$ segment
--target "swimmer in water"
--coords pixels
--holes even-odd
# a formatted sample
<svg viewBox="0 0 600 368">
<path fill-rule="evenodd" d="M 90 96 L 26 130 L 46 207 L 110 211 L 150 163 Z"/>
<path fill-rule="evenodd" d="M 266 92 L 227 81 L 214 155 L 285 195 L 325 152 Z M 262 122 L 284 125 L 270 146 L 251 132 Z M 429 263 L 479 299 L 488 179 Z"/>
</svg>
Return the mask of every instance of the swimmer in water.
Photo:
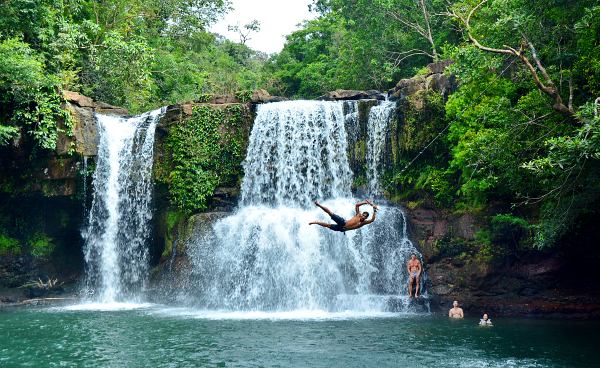
<svg viewBox="0 0 600 368">
<path fill-rule="evenodd" d="M 344 232 L 350 230 L 355 230 L 361 227 L 372 223 L 376 218 L 376 214 L 378 210 L 378 207 L 368 200 L 361 202 L 355 204 L 355 215 L 347 221 L 343 218 L 322 205 L 316 201 L 314 203 L 331 217 L 335 224 L 318 221 L 313 221 L 308 224 L 310 225 L 316 224 L 334 231 Z M 370 219 L 368 219 L 370 213 L 366 212 L 360 213 L 360 206 L 368 204 L 373 208 L 373 213 Z"/>
<path fill-rule="evenodd" d="M 492 326 L 492 322 L 489 318 L 487 313 L 484 313 L 482 318 L 480 320 L 479 325 L 484 326 Z"/>
<path fill-rule="evenodd" d="M 452 307 L 449 311 L 449 317 L 452 318 L 460 319 L 464 318 L 464 313 L 462 308 L 458 307 L 458 301 L 454 301 L 453 304 L 453 309 Z"/>
</svg>

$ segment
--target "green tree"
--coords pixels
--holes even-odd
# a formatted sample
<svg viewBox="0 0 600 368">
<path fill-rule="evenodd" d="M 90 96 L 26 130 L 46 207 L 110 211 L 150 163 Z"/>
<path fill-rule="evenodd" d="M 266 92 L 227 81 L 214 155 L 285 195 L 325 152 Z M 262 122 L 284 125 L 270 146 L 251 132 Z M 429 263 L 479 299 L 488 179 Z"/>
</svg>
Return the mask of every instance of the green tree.
<svg viewBox="0 0 600 368">
<path fill-rule="evenodd" d="M 11 139 L 16 137 L 21 129 L 31 135 L 40 147 L 46 149 L 55 149 L 59 128 L 56 122 L 68 119 L 68 114 L 60 107 L 63 101 L 58 89 L 60 82 L 56 76 L 47 74 L 44 68 L 43 58 L 26 44 L 15 38 L 0 41 L 0 144 L 7 144 Z"/>
</svg>

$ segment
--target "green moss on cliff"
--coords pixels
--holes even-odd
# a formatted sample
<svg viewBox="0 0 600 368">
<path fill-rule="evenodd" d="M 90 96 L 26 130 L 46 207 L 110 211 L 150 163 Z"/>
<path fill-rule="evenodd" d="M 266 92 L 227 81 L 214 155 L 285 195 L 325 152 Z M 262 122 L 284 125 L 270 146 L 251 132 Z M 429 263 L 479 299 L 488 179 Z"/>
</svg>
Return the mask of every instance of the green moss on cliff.
<svg viewBox="0 0 600 368">
<path fill-rule="evenodd" d="M 217 186 L 230 186 L 237 185 L 242 175 L 242 169 L 241 165 L 247 144 L 248 129 L 251 125 L 251 115 L 247 106 L 240 104 L 231 104 L 227 105 L 202 105 L 194 107 L 192 116 L 171 127 L 164 144 L 165 153 L 163 162 L 158 163 L 155 173 L 157 181 L 168 184 L 170 201 L 183 212 L 190 213 L 205 210 Z"/>
<path fill-rule="evenodd" d="M 444 136 L 438 136 L 448 124 L 445 115 L 445 104 L 443 96 L 439 93 L 431 90 L 421 90 L 400 103 L 400 119 L 391 123 L 391 145 L 390 149 L 391 169 L 382 175 L 383 183 L 391 198 L 397 201 L 416 200 L 422 201 L 427 200 L 443 206 L 451 206 L 455 196 L 451 184 L 454 180 L 448 169 L 448 163 L 450 155 L 449 149 Z M 417 155 L 419 160 L 411 162 Z"/>
<path fill-rule="evenodd" d="M 20 244 L 18 240 L 4 234 L 0 234 L 0 255 L 4 256 L 9 255 L 17 255 L 21 253 L 21 249 Z"/>
<path fill-rule="evenodd" d="M 54 240 L 46 234 L 42 232 L 37 232 L 32 235 L 28 240 L 28 246 L 29 244 L 31 254 L 35 257 L 40 258 L 48 258 L 53 252 L 55 248 Z"/>
</svg>

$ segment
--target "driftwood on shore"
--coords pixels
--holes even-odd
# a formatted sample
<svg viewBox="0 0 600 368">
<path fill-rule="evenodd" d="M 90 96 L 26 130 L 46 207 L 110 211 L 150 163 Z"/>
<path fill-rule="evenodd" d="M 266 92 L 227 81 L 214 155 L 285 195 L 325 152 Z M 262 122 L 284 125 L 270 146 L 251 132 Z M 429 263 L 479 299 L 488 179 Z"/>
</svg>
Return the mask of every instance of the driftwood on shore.
<svg viewBox="0 0 600 368">
<path fill-rule="evenodd" d="M 47 298 L 36 298 L 26 299 L 16 302 L 0 303 L 0 308 L 6 307 L 29 306 L 45 305 L 57 303 L 57 304 L 68 301 L 74 301 L 78 299 L 77 297 L 49 297 Z"/>
</svg>

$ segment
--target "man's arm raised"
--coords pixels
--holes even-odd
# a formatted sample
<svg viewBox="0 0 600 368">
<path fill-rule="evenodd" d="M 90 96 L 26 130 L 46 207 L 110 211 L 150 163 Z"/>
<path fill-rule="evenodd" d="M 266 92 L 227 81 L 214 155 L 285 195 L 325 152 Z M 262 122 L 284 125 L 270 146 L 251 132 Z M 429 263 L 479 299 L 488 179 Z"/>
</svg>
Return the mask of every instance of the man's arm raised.
<svg viewBox="0 0 600 368">
<path fill-rule="evenodd" d="M 359 214 L 360 212 L 360 206 L 367 204 L 369 204 L 369 202 L 367 201 L 364 201 L 356 203 L 355 208 L 355 214 Z"/>
<path fill-rule="evenodd" d="M 363 222 L 364 225 L 369 224 L 375 221 L 376 217 L 377 210 L 375 207 L 374 210 L 370 219 Z"/>
</svg>

